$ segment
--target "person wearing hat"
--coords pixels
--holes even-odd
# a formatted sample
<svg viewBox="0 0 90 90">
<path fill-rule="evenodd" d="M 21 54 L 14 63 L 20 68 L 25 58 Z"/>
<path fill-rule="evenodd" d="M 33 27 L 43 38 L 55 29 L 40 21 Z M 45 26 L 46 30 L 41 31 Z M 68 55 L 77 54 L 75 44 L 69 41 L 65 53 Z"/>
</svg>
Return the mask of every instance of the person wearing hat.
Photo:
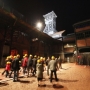
<svg viewBox="0 0 90 90">
<path fill-rule="evenodd" d="M 5 70 L 6 72 L 6 76 L 5 74 L 6 78 L 9 74 L 9 72 L 11 68 L 11 62 L 9 61 L 7 61 Z"/>
<path fill-rule="evenodd" d="M 18 77 L 20 68 L 19 60 L 20 62 L 20 55 L 18 53 L 18 55 L 14 57 L 14 59 L 12 63 L 12 68 L 14 72 L 13 82 L 18 81 Z"/>
<path fill-rule="evenodd" d="M 37 66 L 36 64 L 37 72 L 37 76 L 38 86 L 41 86 L 41 82 L 43 78 L 43 66 L 40 59 L 38 60 L 37 61 Z M 44 85 L 45 87 L 45 84 Z"/>
<path fill-rule="evenodd" d="M 28 73 L 27 77 L 29 77 L 29 72 L 30 70 L 32 74 L 33 67 L 32 69 L 33 62 L 32 58 L 34 57 L 30 54 L 27 62 L 27 73 Z"/>
<path fill-rule="evenodd" d="M 9 56 L 7 56 L 5 60 L 5 68 L 3 72 L 2 73 L 3 76 L 6 71 L 6 67 L 7 63 L 9 60 Z"/>
<path fill-rule="evenodd" d="M 36 67 L 37 61 L 37 57 L 38 56 L 34 55 L 33 62 L 33 76 L 35 76 L 36 72 Z"/>
<path fill-rule="evenodd" d="M 55 58 L 56 57 L 52 56 L 51 59 L 48 64 L 48 70 L 49 68 L 51 72 L 50 75 L 50 82 L 52 82 L 53 72 L 55 76 L 55 80 L 58 81 L 56 72 L 58 67 L 57 66 L 57 61 L 56 63 Z"/>
<path fill-rule="evenodd" d="M 9 74 L 9 78 L 11 78 L 13 72 L 14 72 L 12 68 L 13 66 L 11 62 L 11 70 Z M 12 63 L 13 61 L 16 57 L 17 56 L 13 56 L 13 58 Z"/>
<path fill-rule="evenodd" d="M 25 56 L 22 63 L 23 71 L 24 76 L 25 75 L 27 67 L 28 55 L 27 54 L 23 55 Z"/>
</svg>

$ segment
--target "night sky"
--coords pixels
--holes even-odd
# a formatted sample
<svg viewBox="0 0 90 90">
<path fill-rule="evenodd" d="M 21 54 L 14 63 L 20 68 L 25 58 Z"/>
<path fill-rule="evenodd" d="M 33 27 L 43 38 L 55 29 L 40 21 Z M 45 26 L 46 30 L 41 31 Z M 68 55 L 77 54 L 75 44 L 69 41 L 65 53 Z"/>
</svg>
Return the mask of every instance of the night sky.
<svg viewBox="0 0 90 90">
<path fill-rule="evenodd" d="M 33 25 L 37 24 L 35 23 L 39 21 L 43 22 L 44 25 L 44 20 L 43 15 L 44 15 L 52 11 L 54 11 L 57 16 L 56 23 L 56 27 L 57 31 L 66 30 L 66 32 L 67 34 L 72 33 L 74 33 L 74 30 L 72 25 L 78 22 L 85 20 L 90 19 L 90 0 L 2 0 L 11 7 L 13 8 L 22 14 L 29 20 L 31 21 L 29 22 Z"/>
</svg>

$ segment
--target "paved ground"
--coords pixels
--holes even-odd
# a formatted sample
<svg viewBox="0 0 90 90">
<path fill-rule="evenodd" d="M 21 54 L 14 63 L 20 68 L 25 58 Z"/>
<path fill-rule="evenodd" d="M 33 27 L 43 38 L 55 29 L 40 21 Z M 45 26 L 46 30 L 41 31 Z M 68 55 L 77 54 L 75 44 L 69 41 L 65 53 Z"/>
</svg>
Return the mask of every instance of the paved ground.
<svg viewBox="0 0 90 90">
<path fill-rule="evenodd" d="M 0 69 L 0 90 L 51 90 L 49 89 L 54 90 L 90 90 L 90 66 L 86 66 L 76 65 L 73 63 L 66 63 L 62 64 L 63 69 L 61 69 L 58 71 L 57 72 L 59 80 L 58 82 L 55 82 L 54 79 L 52 83 L 50 83 L 50 82 L 48 78 L 49 78 L 46 74 L 46 72 L 44 72 L 45 81 L 44 79 L 42 82 L 43 85 L 45 82 L 46 86 L 47 87 L 38 87 L 37 83 L 37 79 L 34 77 L 28 77 L 30 78 L 25 77 L 21 78 L 23 77 L 20 77 L 20 81 L 18 82 L 13 82 L 11 77 L 11 79 L 9 78 L 5 78 L 5 77 L 1 75 L 1 73 L 3 70 L 4 69 Z M 56 86 L 53 86 L 54 85 Z"/>
</svg>

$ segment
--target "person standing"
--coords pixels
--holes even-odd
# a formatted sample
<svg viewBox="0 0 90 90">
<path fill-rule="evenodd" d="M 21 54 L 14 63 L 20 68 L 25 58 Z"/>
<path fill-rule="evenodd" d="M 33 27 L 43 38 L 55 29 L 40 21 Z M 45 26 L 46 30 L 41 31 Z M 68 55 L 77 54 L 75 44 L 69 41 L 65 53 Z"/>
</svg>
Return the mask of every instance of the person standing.
<svg viewBox="0 0 90 90">
<path fill-rule="evenodd" d="M 38 86 L 41 86 L 41 82 L 43 78 L 43 66 L 41 60 L 37 60 L 37 66 L 36 64 L 37 72 L 37 76 Z M 44 85 L 45 87 L 45 84 Z"/>
<path fill-rule="evenodd" d="M 57 62 L 55 61 L 55 57 L 53 56 L 52 55 L 51 59 L 48 64 L 48 70 L 49 68 L 51 72 L 50 75 L 50 82 L 52 82 L 53 72 L 55 76 L 55 80 L 58 81 L 56 72 L 58 68 L 57 66 Z"/>
</svg>

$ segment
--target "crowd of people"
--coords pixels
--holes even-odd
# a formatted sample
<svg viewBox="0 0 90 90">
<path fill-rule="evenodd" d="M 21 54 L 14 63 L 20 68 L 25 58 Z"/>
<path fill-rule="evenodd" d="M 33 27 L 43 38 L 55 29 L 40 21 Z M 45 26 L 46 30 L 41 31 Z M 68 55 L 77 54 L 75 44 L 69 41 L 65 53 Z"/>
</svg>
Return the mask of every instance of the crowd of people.
<svg viewBox="0 0 90 90">
<path fill-rule="evenodd" d="M 37 77 L 38 85 L 39 87 L 40 85 L 41 80 L 42 82 L 43 76 L 43 72 L 46 71 L 47 71 L 47 75 L 51 76 L 50 77 L 50 82 L 52 82 L 53 78 L 53 73 L 55 77 L 55 80 L 58 81 L 58 80 L 56 71 L 63 67 L 62 66 L 61 64 L 62 62 L 59 55 L 59 58 L 56 58 L 53 56 L 52 55 L 50 59 L 50 57 L 44 58 L 46 57 L 42 57 L 35 55 L 34 56 L 30 54 L 31 55 L 26 54 L 24 55 L 22 59 L 21 59 L 19 54 L 15 55 L 17 56 L 11 56 L 13 55 L 7 56 L 7 57 L 5 61 L 6 61 L 6 63 L 4 71 L 3 70 L 2 75 L 5 75 L 5 77 L 9 77 L 9 78 L 13 77 L 13 82 L 15 82 L 19 80 L 18 78 L 19 76 L 20 71 L 22 73 L 24 73 L 22 74 L 28 77 L 33 76 Z"/>
</svg>

